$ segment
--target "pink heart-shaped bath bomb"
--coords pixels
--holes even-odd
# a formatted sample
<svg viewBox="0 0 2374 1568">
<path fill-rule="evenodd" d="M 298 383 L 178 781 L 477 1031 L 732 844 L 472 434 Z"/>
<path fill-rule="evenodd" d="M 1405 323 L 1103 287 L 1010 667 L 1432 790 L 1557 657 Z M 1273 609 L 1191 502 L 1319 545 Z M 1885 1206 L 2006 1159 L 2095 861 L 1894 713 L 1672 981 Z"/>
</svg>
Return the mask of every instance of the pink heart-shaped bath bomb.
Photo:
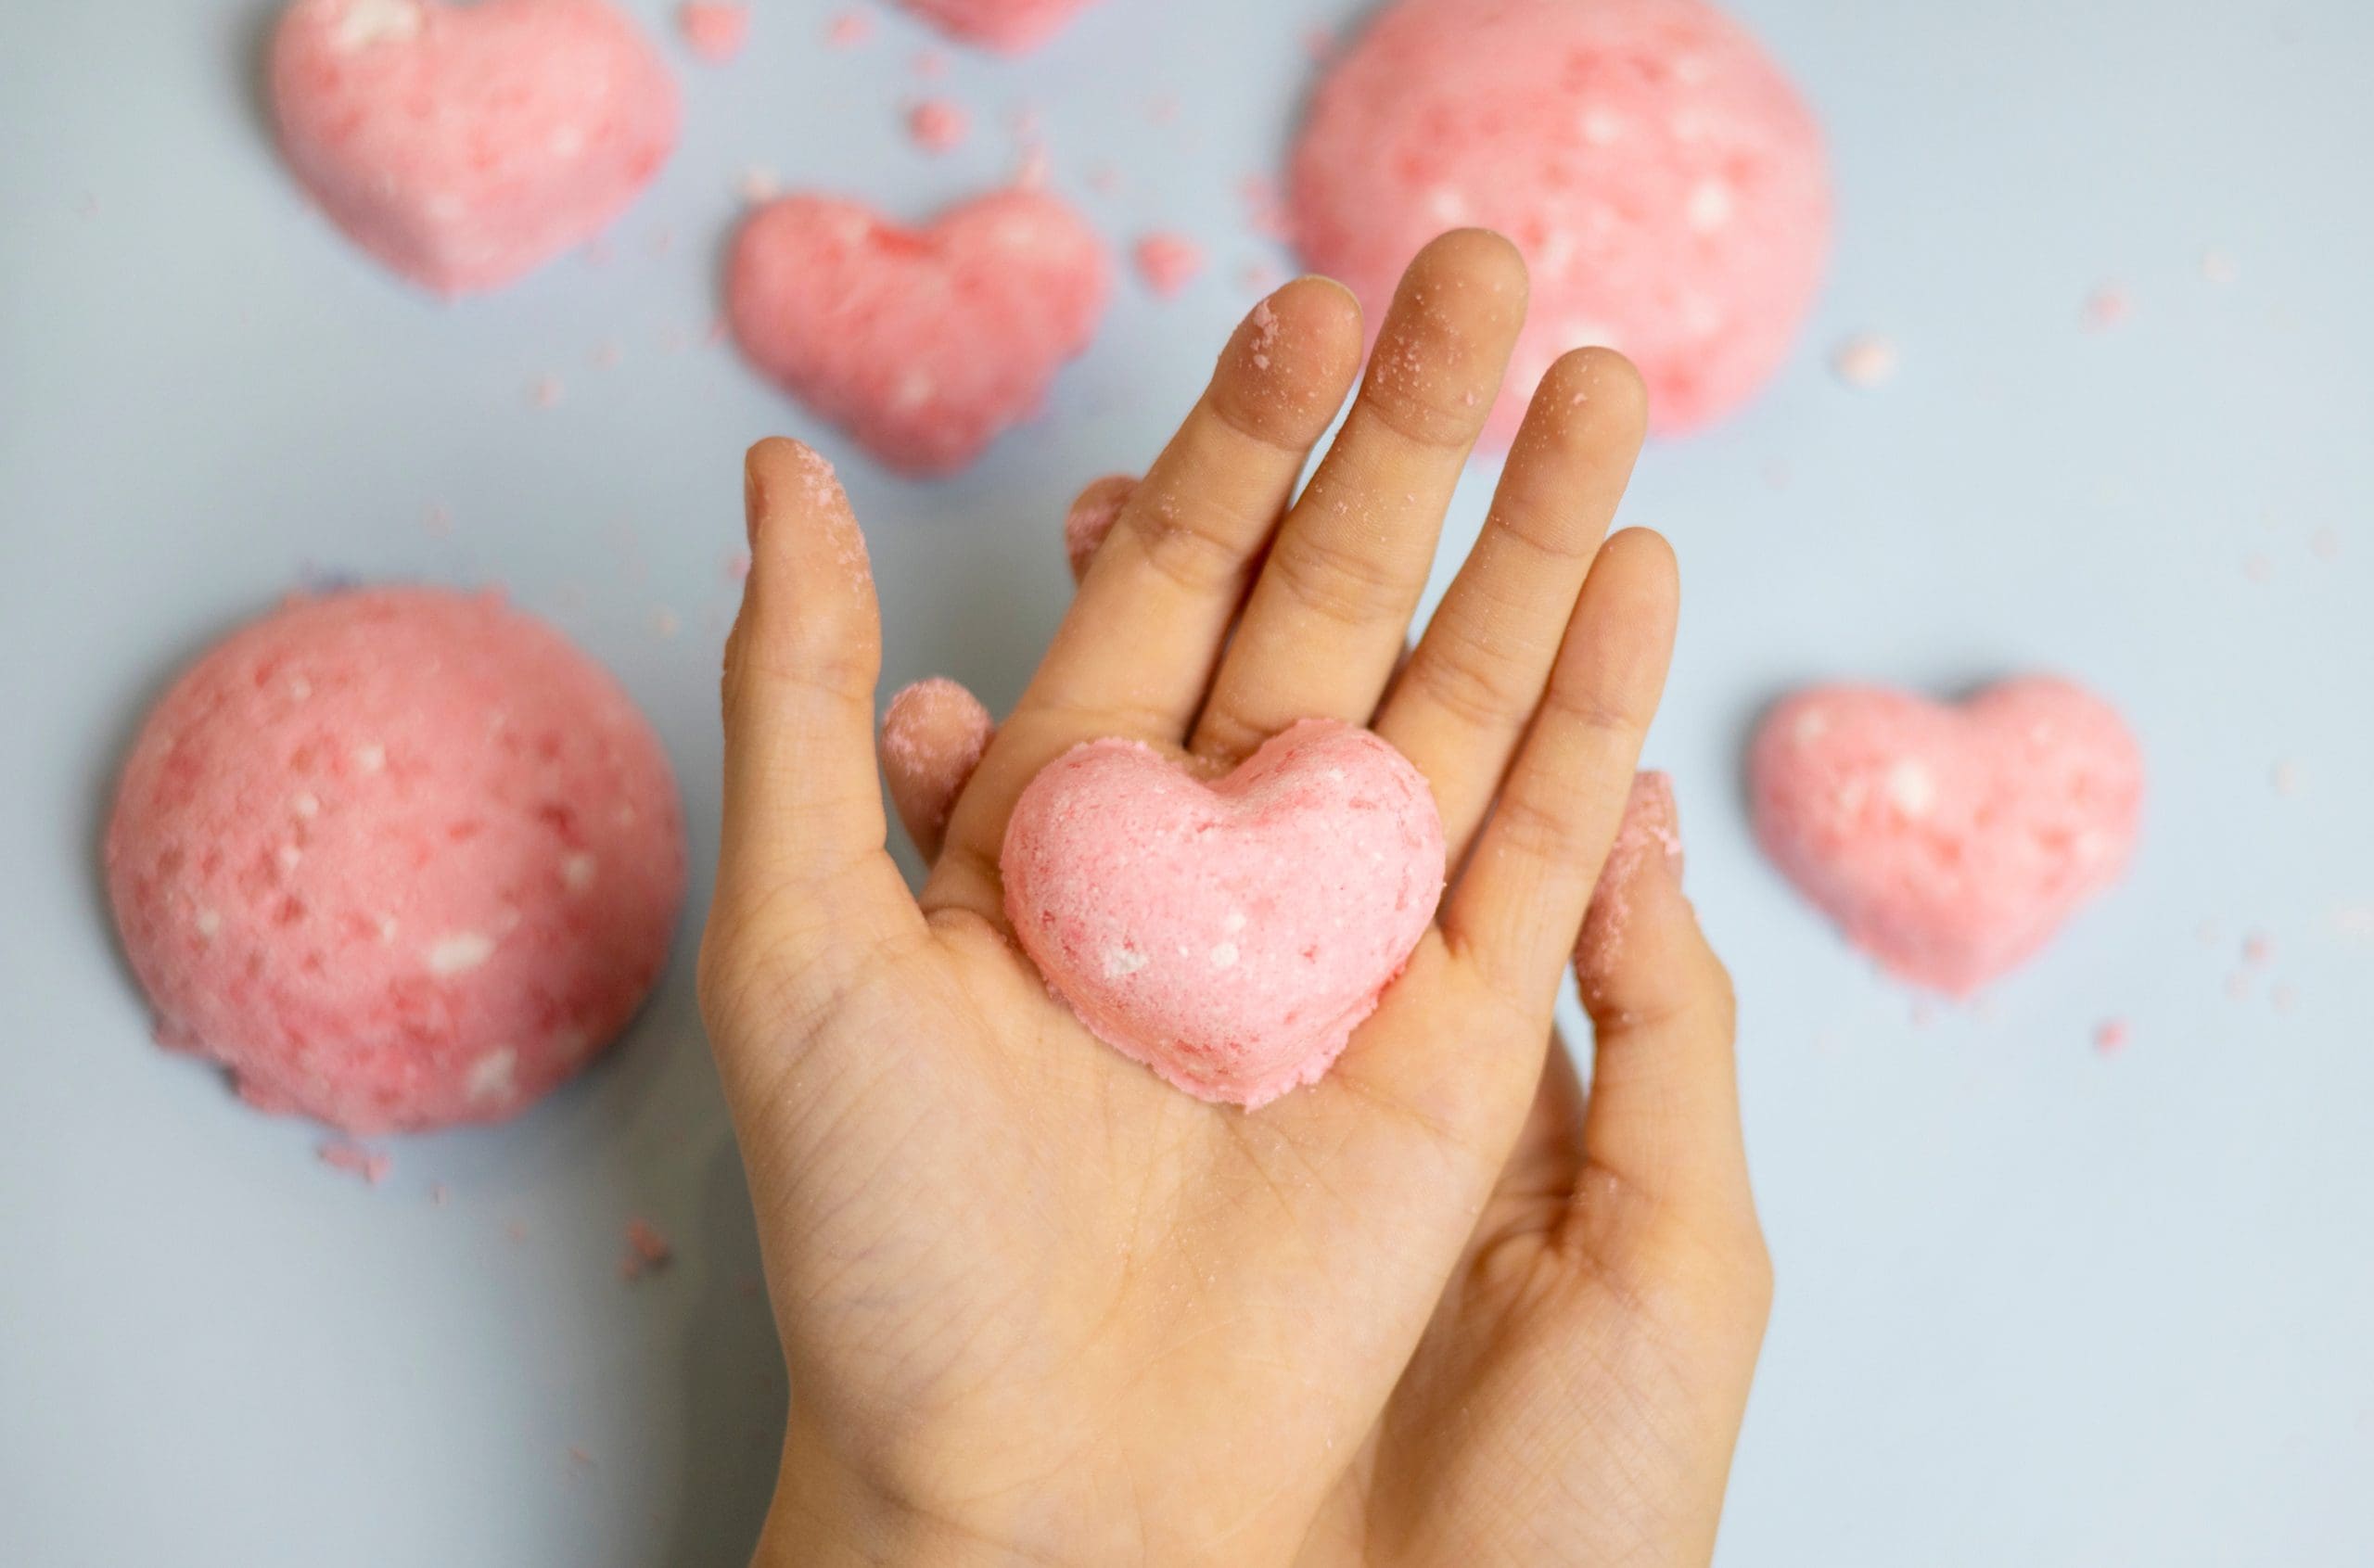
<svg viewBox="0 0 2374 1568">
<path fill-rule="evenodd" d="M 1844 686 L 1810 689 L 1782 701 L 1763 722 L 1751 747 L 1750 784 L 1755 833 L 1766 852 L 1805 896 L 1841 923 L 1849 939 L 1902 978 L 1954 995 L 1968 995 L 2034 954 L 2078 906 L 2117 881 L 2137 838 L 2144 783 L 2140 750 L 2119 715 L 2104 702 L 2061 680 L 2030 677 L 1996 685 L 1956 708 L 1891 690 Z"/>
<path fill-rule="evenodd" d="M 444 295 L 495 289 L 597 234 L 620 214 L 657 172 L 674 146 L 680 112 L 676 89 L 662 59 L 634 23 L 605 0 L 488 0 L 463 8 L 435 0 L 299 0 L 281 19 L 272 49 L 271 92 L 283 153 L 300 181 L 344 233 L 400 274 Z"/>
<path fill-rule="evenodd" d="M 1109 262 L 1101 241 L 1068 206 L 1040 191 L 1015 187 L 970 201 L 918 231 L 896 226 L 855 202 L 813 195 L 788 196 L 754 212 L 734 241 L 728 280 L 729 318 L 736 338 L 752 363 L 893 467 L 918 474 L 945 473 L 971 462 L 1003 430 L 1040 413 L 1057 371 L 1088 347 L 1110 293 Z"/>
<path fill-rule="evenodd" d="M 1428 784 L 1405 758 L 1369 732 L 1338 722 L 1308 720 L 1272 738 L 1227 777 L 1207 785 L 1142 744 L 1106 739 L 1077 747 L 1043 770 L 1024 792 L 1009 822 L 1002 856 L 1007 914 L 1024 949 L 1092 1033 L 1175 1086 L 1203 1100 L 1257 1107 L 1325 1074 L 1430 926 L 1444 883 L 1446 843 Z"/>
<path fill-rule="evenodd" d="M 1092 0 L 902 0 L 908 8 L 951 35 L 996 51 L 1019 52 L 1040 45 Z"/>
</svg>

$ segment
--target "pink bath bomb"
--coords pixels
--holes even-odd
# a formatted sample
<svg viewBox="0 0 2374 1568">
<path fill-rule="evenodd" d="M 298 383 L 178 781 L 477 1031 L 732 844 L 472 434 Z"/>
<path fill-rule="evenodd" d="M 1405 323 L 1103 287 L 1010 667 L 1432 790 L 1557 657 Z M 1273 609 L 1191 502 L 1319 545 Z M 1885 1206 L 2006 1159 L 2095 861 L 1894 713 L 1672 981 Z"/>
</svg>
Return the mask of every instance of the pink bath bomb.
<svg viewBox="0 0 2374 1568">
<path fill-rule="evenodd" d="M 678 132 L 678 94 L 653 43 L 608 0 L 490 0 L 462 7 L 433 0 L 298 0 L 282 17 L 272 47 L 269 86 L 283 154 L 302 185 L 352 240 L 402 276 L 446 296 L 498 288 L 601 232 L 631 204 L 668 159 Z"/>
<path fill-rule="evenodd" d="M 729 267 L 728 303 L 732 330 L 750 363 L 891 466 L 920 476 L 951 472 L 975 460 L 1000 433 L 1040 414 L 1058 370 L 1088 347 L 1110 294 L 1110 264 L 1102 242 L 1071 209 L 1043 191 L 1015 188 L 972 200 L 921 229 L 900 228 L 854 202 L 816 195 L 787 196 L 755 211 L 734 241 Z"/>
<path fill-rule="evenodd" d="M 1044 42 L 1092 0 L 902 0 L 907 8 L 951 35 L 992 50 L 1021 53 Z"/>
<path fill-rule="evenodd" d="M 1705 425 L 1747 401 L 1780 366 L 1809 309 L 1825 265 L 1831 232 L 1831 188 L 1819 128 L 1786 78 L 1746 32 L 1701 0 L 1399 0 L 1327 73 L 1292 159 L 1291 228 L 1309 263 L 1352 287 L 1376 323 L 1411 256 L 1437 234 L 1465 225 L 1499 229 L 1520 246 L 1532 274 L 1530 312 L 1487 439 L 1505 445 L 1542 375 L 1562 352 L 1593 344 L 1615 347 L 1638 363 L 1650 391 L 1653 427 L 1669 434 Z"/>
<path fill-rule="evenodd" d="M 1849 686 L 1809 689 L 1780 703 L 1760 725 L 1749 755 L 1754 830 L 1766 853 L 1802 893 L 1838 922 L 1850 940 L 1903 979 L 1953 995 L 1968 995 L 2036 953 L 2076 908 L 2117 882 L 2137 839 L 2144 787 L 2141 751 L 2116 710 L 2065 681 L 2029 677 L 1995 685 L 1957 708 L 1891 690 Z"/>
<path fill-rule="evenodd" d="M 367 1134 L 498 1120 L 519 1112 L 582 1067 L 620 1032 L 661 973 L 686 879 L 681 812 L 669 763 L 645 720 L 612 679 L 554 631 L 491 596 L 389 588 L 298 600 L 224 638 L 184 673 L 148 716 L 125 766 L 105 848 L 106 878 L 125 952 L 158 1016 L 161 1042 L 223 1063 L 250 1103 Z"/>
<path fill-rule="evenodd" d="M 1002 854 L 1006 910 L 1021 946 L 1092 1034 L 1196 1098 L 1256 1108 L 1325 1074 L 1400 971 L 1432 922 L 1446 876 L 1444 834 L 1429 787 L 1412 765 L 1371 732 L 1330 720 L 1307 720 L 1272 738 L 1228 776 L 1208 785 L 1142 744 L 1108 739 L 1077 747 L 1042 771 L 1025 790 L 1011 817 Z"/>
</svg>

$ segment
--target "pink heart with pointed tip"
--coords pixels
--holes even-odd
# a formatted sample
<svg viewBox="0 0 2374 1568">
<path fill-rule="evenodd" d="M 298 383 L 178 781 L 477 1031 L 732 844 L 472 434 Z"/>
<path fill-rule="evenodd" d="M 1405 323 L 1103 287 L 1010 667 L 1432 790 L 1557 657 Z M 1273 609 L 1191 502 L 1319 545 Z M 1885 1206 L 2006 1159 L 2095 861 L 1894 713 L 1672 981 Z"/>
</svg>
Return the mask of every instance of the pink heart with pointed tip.
<svg viewBox="0 0 2374 1568">
<path fill-rule="evenodd" d="M 434 0 L 299 0 L 282 18 L 274 40 L 269 82 L 282 150 L 300 183 L 348 236 L 402 275 L 445 295 L 497 288 L 594 236 L 618 217 L 658 172 L 675 145 L 680 106 L 672 79 L 654 47 L 631 19 L 604 0 L 490 0 L 462 8 Z"/>
<path fill-rule="evenodd" d="M 1334 721 L 1307 720 L 1272 738 L 1231 774 L 1208 785 L 1147 746 L 1114 739 L 1079 746 L 1040 772 L 1014 808 L 1001 858 L 1007 913 L 1019 943 L 1092 1033 L 1178 1088 L 1206 1101 L 1257 1107 L 1325 1074 L 1430 926 L 1444 883 L 1446 843 L 1432 793 L 1414 767 L 1371 732 Z"/>
<path fill-rule="evenodd" d="M 1021 52 L 1043 43 L 1092 0 L 902 0 L 907 7 L 950 34 L 982 46 L 1006 52 Z"/>
<path fill-rule="evenodd" d="M 735 240 L 728 274 L 729 320 L 743 351 L 756 366 L 892 466 L 916 474 L 946 473 L 973 461 L 1001 432 L 1039 414 L 1058 371 L 1090 343 L 1109 293 L 1109 264 L 1101 241 L 1067 206 L 1043 192 L 1017 187 L 973 200 L 918 231 L 899 227 L 855 202 L 812 195 L 784 198 L 753 213 Z"/>
<path fill-rule="evenodd" d="M 1998 684 L 1955 707 L 1885 689 L 1843 686 L 1808 689 L 1780 703 L 1761 724 L 1750 752 L 1750 784 L 1755 833 L 1765 851 L 1804 895 L 1837 920 L 1851 941 L 1900 977 L 1954 995 L 1968 995 L 2035 954 L 2079 906 L 2113 884 L 2125 870 L 2138 835 L 2143 790 L 2141 752 L 2119 715 L 2105 703 L 2064 681 L 2031 677 Z"/>
</svg>

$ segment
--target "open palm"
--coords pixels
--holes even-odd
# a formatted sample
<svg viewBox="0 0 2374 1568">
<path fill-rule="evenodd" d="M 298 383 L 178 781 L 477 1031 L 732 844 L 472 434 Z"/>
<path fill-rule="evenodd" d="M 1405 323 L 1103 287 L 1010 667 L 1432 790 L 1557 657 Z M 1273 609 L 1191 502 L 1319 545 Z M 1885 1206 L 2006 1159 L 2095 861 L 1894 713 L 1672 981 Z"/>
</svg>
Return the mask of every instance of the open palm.
<svg viewBox="0 0 2374 1568">
<path fill-rule="evenodd" d="M 870 738 L 880 639 L 862 538 L 828 467 L 795 442 L 763 442 L 748 464 L 754 566 L 727 659 L 726 837 L 703 967 L 703 996 L 750 1176 L 795 1403 L 768 1553 L 801 1560 L 1286 1562 L 1304 1553 L 1381 1554 L 1407 1536 L 1376 1504 L 1402 1453 L 1388 1406 L 1413 1409 L 1449 1366 L 1439 1325 L 1476 1282 L 1524 1278 L 1492 1240 L 1512 1150 L 1556 1108 L 1543 1067 L 1554 992 L 1620 818 L 1668 656 L 1676 592 L 1670 552 L 1652 534 L 1604 535 L 1640 438 L 1641 391 L 1628 365 L 1602 351 L 1570 355 L 1545 378 L 1482 540 L 1406 669 L 1395 672 L 1456 476 L 1491 403 L 1525 305 L 1523 269 L 1505 241 L 1471 232 L 1436 241 L 1406 277 L 1345 429 L 1298 500 L 1294 486 L 1356 373 L 1362 337 L 1350 297 L 1312 279 L 1282 288 L 1238 329 L 1204 399 L 1124 509 L 1038 675 L 964 790 L 919 900 L 890 861 Z M 1005 931 L 996 863 L 1009 809 L 1038 769 L 1079 741 L 1120 734 L 1224 767 L 1297 718 L 1370 722 L 1428 777 L 1444 819 L 1456 875 L 1435 926 L 1330 1077 L 1255 1115 L 1190 1100 L 1093 1040 L 1050 993 Z"/>
</svg>

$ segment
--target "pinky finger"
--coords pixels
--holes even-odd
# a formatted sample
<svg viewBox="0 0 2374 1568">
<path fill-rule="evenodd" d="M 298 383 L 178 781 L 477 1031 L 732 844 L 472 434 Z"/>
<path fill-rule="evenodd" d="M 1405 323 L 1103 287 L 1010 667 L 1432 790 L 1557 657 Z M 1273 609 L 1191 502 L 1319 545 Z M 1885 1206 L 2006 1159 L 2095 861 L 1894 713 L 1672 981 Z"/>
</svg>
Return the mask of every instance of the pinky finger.
<svg viewBox="0 0 2374 1568">
<path fill-rule="evenodd" d="M 927 865 L 937 860 L 942 846 L 946 824 L 995 732 L 989 712 L 967 688 L 951 679 L 934 677 L 901 689 L 891 700 L 879 731 L 878 754 L 887 786 L 898 817 Z"/>
</svg>

